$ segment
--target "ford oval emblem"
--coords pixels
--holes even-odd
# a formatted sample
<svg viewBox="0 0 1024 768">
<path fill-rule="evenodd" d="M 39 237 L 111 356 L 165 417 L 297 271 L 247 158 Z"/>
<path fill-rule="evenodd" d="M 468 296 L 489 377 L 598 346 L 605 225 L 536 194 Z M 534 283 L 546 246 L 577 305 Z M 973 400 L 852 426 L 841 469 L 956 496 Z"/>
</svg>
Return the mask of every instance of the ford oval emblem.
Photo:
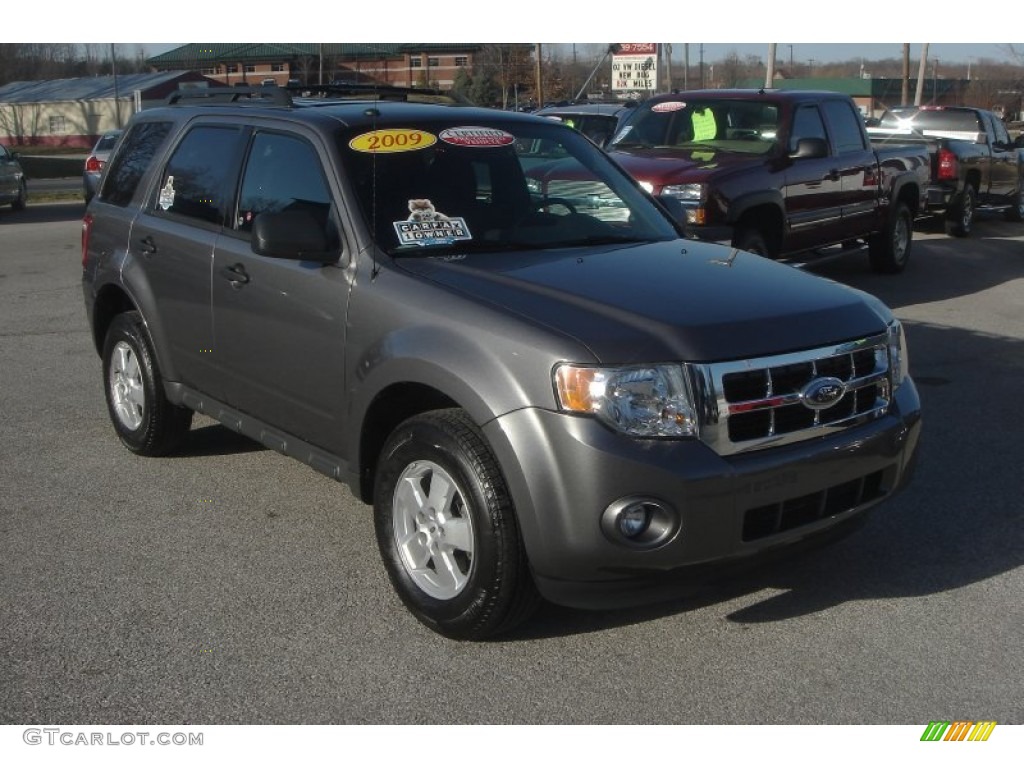
<svg viewBox="0 0 1024 768">
<path fill-rule="evenodd" d="M 844 395 L 846 391 L 845 383 L 838 378 L 830 377 L 814 379 L 800 393 L 804 405 L 813 410 L 823 410 L 835 405 Z"/>
</svg>

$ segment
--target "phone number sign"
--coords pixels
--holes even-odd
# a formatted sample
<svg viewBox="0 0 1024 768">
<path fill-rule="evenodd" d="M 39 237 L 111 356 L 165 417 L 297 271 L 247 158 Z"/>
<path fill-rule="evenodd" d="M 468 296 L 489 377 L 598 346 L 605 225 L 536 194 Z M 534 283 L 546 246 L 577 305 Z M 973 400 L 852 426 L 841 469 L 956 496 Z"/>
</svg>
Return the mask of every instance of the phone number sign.
<svg viewBox="0 0 1024 768">
<path fill-rule="evenodd" d="M 620 43 L 619 52 L 612 56 L 612 91 L 648 91 L 656 89 L 658 80 L 658 60 L 656 43 Z"/>
</svg>

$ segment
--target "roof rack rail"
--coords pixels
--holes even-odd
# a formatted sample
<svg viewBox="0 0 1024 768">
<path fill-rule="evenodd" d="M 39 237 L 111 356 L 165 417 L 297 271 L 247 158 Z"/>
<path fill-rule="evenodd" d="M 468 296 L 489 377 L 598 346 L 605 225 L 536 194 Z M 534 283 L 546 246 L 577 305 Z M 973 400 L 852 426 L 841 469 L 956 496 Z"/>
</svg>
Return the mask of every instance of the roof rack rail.
<svg viewBox="0 0 1024 768">
<path fill-rule="evenodd" d="M 277 106 L 294 106 L 289 90 L 276 86 L 236 85 L 234 86 L 217 86 L 206 88 L 180 88 L 166 97 L 165 104 L 174 105 L 185 100 L 212 100 L 224 102 L 237 103 L 245 99 L 267 103 Z"/>
<path fill-rule="evenodd" d="M 284 90 L 294 93 L 314 95 L 318 97 L 354 97 L 384 100 L 407 101 L 446 101 L 450 103 L 466 103 L 464 99 L 455 94 L 437 89 L 366 83 L 357 83 L 337 81 L 325 84 L 291 85 L 279 86 Z"/>
</svg>

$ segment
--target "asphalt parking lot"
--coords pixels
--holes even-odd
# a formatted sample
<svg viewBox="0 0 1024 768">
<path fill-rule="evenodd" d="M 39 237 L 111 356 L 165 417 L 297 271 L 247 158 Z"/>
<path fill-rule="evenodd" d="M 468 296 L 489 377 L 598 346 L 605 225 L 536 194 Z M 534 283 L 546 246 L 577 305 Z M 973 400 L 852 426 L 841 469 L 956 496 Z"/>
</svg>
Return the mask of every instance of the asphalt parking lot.
<svg viewBox="0 0 1024 768">
<path fill-rule="evenodd" d="M 968 241 L 919 229 L 908 271 L 898 277 L 871 274 L 863 257 L 820 264 L 814 272 L 880 295 L 907 325 L 911 367 L 924 403 L 924 429 L 918 474 L 908 491 L 877 510 L 860 532 L 830 547 L 707 588 L 691 598 L 641 610 L 594 613 L 549 607 L 516 635 L 479 645 L 448 641 L 419 626 L 391 591 L 377 554 L 369 511 L 331 479 L 200 418 L 186 453 L 163 459 L 138 458 L 120 447 L 107 418 L 97 356 L 88 337 L 80 287 L 80 203 L 54 203 L 0 216 L 0 723 L 625 723 L 922 724 L 941 718 L 1024 723 L 1024 602 L 1024 449 L 1020 383 L 1024 368 L 1024 225 L 982 219 Z"/>
</svg>

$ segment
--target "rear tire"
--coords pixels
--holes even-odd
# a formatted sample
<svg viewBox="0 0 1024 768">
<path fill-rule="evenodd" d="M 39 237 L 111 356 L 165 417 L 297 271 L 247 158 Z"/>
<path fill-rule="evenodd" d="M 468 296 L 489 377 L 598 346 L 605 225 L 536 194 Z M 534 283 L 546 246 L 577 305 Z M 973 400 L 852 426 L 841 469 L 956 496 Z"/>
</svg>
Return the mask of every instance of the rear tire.
<svg viewBox="0 0 1024 768">
<path fill-rule="evenodd" d="M 520 537 L 511 498 L 496 461 L 478 428 L 461 409 L 448 409 L 415 416 L 404 422 L 389 436 L 380 456 L 374 491 L 375 530 L 381 555 L 393 586 L 407 608 L 426 626 L 448 637 L 461 640 L 479 640 L 510 630 L 527 618 L 539 602 Z"/>
<path fill-rule="evenodd" d="M 873 235 L 869 240 L 869 262 L 875 272 L 890 274 L 900 273 L 904 270 L 909 260 L 912 242 L 912 230 L 913 222 L 911 212 L 905 203 L 900 202 L 892 209 L 884 231 Z"/>
<path fill-rule="evenodd" d="M 133 310 L 116 316 L 107 331 L 103 351 L 104 387 L 111 421 L 121 442 L 134 453 L 147 456 L 167 455 L 177 449 L 184 441 L 190 428 L 193 415 L 192 410 L 171 404 L 164 394 L 162 378 L 141 315 Z"/>
<path fill-rule="evenodd" d="M 734 247 L 740 250 L 747 251 L 768 258 L 772 258 L 764 236 L 757 230 L 750 228 L 742 228 L 735 236 L 732 243 Z"/>
<path fill-rule="evenodd" d="M 957 198 L 949 213 L 946 227 L 948 234 L 957 237 L 966 237 L 970 235 L 972 230 L 976 211 L 977 195 L 972 185 L 968 184 Z"/>
<path fill-rule="evenodd" d="M 1006 220 L 1013 222 L 1019 222 L 1024 221 L 1024 178 L 1019 183 L 1019 187 L 1015 204 L 1006 210 Z"/>
</svg>

